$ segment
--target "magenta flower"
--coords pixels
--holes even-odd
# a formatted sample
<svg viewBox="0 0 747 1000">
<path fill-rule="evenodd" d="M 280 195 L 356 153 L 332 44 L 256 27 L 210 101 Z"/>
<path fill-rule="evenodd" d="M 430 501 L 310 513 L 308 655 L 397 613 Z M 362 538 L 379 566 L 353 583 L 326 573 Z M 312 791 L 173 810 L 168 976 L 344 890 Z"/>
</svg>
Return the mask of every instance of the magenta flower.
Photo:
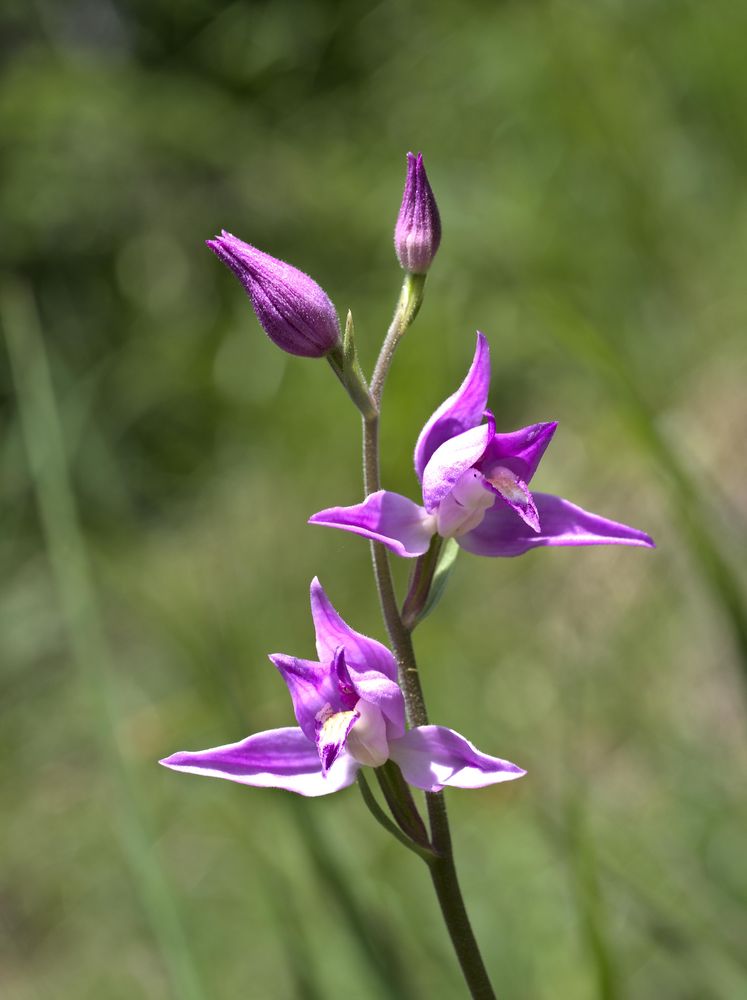
<svg viewBox="0 0 747 1000">
<path fill-rule="evenodd" d="M 554 422 L 536 424 L 511 433 L 497 434 L 492 413 L 486 409 L 490 378 L 489 346 L 484 336 L 478 332 L 475 357 L 463 384 L 432 415 L 421 432 L 415 448 L 415 470 L 422 485 L 423 507 L 396 493 L 383 490 L 370 494 L 362 504 L 329 508 L 310 517 L 310 523 L 340 528 L 380 542 L 402 557 L 418 557 L 426 552 L 434 535 L 454 538 L 465 550 L 484 556 L 517 556 L 535 547 L 613 544 L 654 547 L 654 541 L 644 532 L 586 511 L 559 497 L 530 491 L 529 484 L 558 424 Z"/>
<path fill-rule="evenodd" d="M 288 264 L 274 258 L 237 238 L 224 230 L 220 236 L 205 243 L 236 275 L 248 293 L 258 319 L 270 339 L 283 350 L 294 355 L 317 358 L 324 356 L 340 344 L 340 324 L 334 305 L 321 287 L 309 276 Z"/>
<path fill-rule="evenodd" d="M 317 578 L 311 583 L 311 605 L 319 663 L 281 654 L 269 656 L 288 686 L 299 726 L 259 732 L 240 742 L 197 752 L 178 752 L 160 762 L 175 770 L 223 778 L 247 785 L 283 788 L 309 797 L 328 794 L 352 784 L 360 766 L 378 767 L 392 758 L 410 784 L 427 791 L 437 791 L 446 785 L 472 789 L 520 777 L 526 772 L 509 762 L 482 753 L 457 732 L 436 725 L 423 726 L 406 731 L 404 698 L 396 680 L 396 662 L 384 645 L 351 629 L 333 607 Z"/>
<path fill-rule="evenodd" d="M 409 152 L 407 156 L 407 175 L 403 198 L 394 234 L 395 250 L 400 264 L 405 271 L 418 274 L 427 272 L 439 247 L 441 238 L 441 223 L 437 205 L 425 171 L 422 154 Z"/>
</svg>

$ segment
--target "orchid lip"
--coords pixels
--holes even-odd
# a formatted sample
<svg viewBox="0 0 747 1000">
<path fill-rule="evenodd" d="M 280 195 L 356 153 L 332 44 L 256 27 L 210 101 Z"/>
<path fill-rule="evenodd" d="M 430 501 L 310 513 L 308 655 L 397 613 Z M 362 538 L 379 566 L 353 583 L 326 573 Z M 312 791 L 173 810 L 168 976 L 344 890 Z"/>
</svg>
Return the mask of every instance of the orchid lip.
<svg viewBox="0 0 747 1000">
<path fill-rule="evenodd" d="M 317 722 L 319 729 L 317 736 L 317 747 L 322 768 L 323 775 L 325 775 L 336 759 L 344 749 L 349 734 L 359 718 L 359 714 L 356 710 L 335 712 L 328 704 L 317 714 Z"/>
</svg>

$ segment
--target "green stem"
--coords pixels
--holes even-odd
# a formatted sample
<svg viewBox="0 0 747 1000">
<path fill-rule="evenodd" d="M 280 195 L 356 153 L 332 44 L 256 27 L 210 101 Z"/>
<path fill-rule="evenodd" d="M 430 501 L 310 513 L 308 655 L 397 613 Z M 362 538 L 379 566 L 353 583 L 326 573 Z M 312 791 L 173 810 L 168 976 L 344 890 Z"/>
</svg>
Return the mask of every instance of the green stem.
<svg viewBox="0 0 747 1000">
<path fill-rule="evenodd" d="M 494 1000 L 495 996 L 470 923 L 457 878 L 446 806 L 442 792 L 426 794 L 432 845 L 437 857 L 429 863 L 430 873 L 448 931 L 466 982 L 474 1000 Z M 410 632 L 403 622 L 399 612 L 387 551 L 380 543 L 371 542 L 374 572 L 384 620 L 397 663 L 399 680 L 405 700 L 407 720 L 410 727 L 428 725 L 428 717 Z M 422 300 L 424 277 L 407 275 L 400 300 L 377 362 L 371 384 L 371 392 L 376 408 L 380 411 L 383 387 L 397 344 L 414 318 Z M 363 418 L 363 467 L 366 496 L 380 489 L 379 448 L 378 439 L 379 413 Z"/>
<path fill-rule="evenodd" d="M 357 782 L 366 806 L 380 825 L 404 845 L 428 863 L 431 863 L 435 856 L 432 850 L 416 842 L 400 829 L 391 820 L 380 806 L 370 788 L 362 770 L 357 774 Z"/>
<path fill-rule="evenodd" d="M 380 408 L 381 399 L 385 379 L 392 362 L 395 350 L 401 338 L 414 320 L 421 306 L 426 275 L 406 273 L 397 307 L 384 341 L 371 380 L 370 391 L 376 407 Z"/>
</svg>

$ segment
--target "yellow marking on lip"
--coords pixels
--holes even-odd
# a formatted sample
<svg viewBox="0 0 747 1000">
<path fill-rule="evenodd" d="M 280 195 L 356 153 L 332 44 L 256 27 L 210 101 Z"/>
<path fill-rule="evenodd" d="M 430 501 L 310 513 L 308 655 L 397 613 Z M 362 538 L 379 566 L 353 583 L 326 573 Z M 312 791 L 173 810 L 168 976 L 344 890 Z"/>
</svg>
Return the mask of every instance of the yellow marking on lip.
<svg viewBox="0 0 747 1000">
<path fill-rule="evenodd" d="M 340 744 L 345 738 L 351 724 L 359 715 L 354 711 L 347 711 L 328 715 L 322 725 L 319 736 L 319 742 L 322 744 Z"/>
<path fill-rule="evenodd" d="M 526 506 L 528 502 L 526 494 L 517 483 L 516 476 L 507 469 L 500 467 L 492 471 L 491 475 L 487 477 L 488 482 L 496 488 L 507 499 L 513 502 Z"/>
</svg>

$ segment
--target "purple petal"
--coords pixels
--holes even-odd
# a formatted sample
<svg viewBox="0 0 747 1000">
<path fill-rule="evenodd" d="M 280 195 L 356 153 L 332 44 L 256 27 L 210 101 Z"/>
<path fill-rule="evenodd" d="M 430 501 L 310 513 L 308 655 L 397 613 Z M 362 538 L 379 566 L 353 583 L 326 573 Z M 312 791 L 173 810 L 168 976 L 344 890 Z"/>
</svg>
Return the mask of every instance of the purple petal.
<svg viewBox="0 0 747 1000">
<path fill-rule="evenodd" d="M 318 796 L 332 793 L 349 785 L 354 781 L 359 765 L 347 754 L 340 755 L 324 777 L 315 744 L 308 740 L 300 729 L 288 727 L 257 733 L 240 742 L 201 751 L 181 751 L 159 762 L 165 766 L 175 770 L 221 778 L 252 786 L 282 788 L 306 796 Z"/>
<path fill-rule="evenodd" d="M 423 497 L 426 510 L 431 513 L 437 510 L 439 503 L 449 494 L 465 471 L 475 465 L 483 455 L 493 433 L 493 428 L 490 423 L 474 427 L 444 442 L 434 453 L 429 460 L 422 477 Z"/>
<path fill-rule="evenodd" d="M 407 782 L 426 791 L 436 792 L 446 785 L 465 788 L 476 788 L 521 777 L 527 772 L 507 761 L 482 753 L 461 735 L 452 730 L 438 726 L 429 725 L 412 729 L 401 738 L 390 745 L 390 755 L 399 766 Z"/>
<path fill-rule="evenodd" d="M 431 538 L 435 531 L 435 521 L 423 508 L 407 498 L 389 491 L 381 490 L 368 496 L 363 503 L 346 507 L 333 507 L 314 514 L 308 523 L 340 528 L 358 534 L 381 543 L 399 555 L 412 558 L 424 554 L 429 547 Z"/>
<path fill-rule="evenodd" d="M 268 657 L 281 673 L 291 696 L 297 721 L 307 739 L 315 741 L 320 717 L 324 712 L 350 710 L 358 699 L 353 695 L 346 695 L 341 691 L 337 675 L 333 671 L 331 663 L 322 664 L 282 654 L 272 654 Z"/>
<path fill-rule="evenodd" d="M 340 645 L 335 652 L 331 669 L 337 679 L 339 689 L 343 695 L 342 703 L 346 706 L 355 707 L 356 712 L 362 713 L 361 700 L 378 709 L 385 719 L 387 737 L 397 738 L 405 732 L 405 710 L 404 697 L 398 683 L 376 669 L 370 669 L 364 660 L 359 661 L 359 667 L 347 663 L 346 649 Z M 396 674 L 396 663 L 388 650 L 384 650 L 391 656 L 393 668 Z"/>
<path fill-rule="evenodd" d="M 481 470 L 489 479 L 493 467 L 498 466 L 510 469 L 526 484 L 530 482 L 543 455 L 557 427 L 557 422 L 546 422 L 529 426 L 513 432 L 501 434 L 495 434 L 487 448 L 480 465 Z"/>
<path fill-rule="evenodd" d="M 612 544 L 654 547 L 652 539 L 644 532 L 586 511 L 564 499 L 547 494 L 535 493 L 534 498 L 540 521 L 540 532 L 536 533 L 508 507 L 499 501 L 487 512 L 481 525 L 457 539 L 461 547 L 475 554 L 489 556 L 516 556 L 538 546 L 577 546 L 601 544 Z"/>
<path fill-rule="evenodd" d="M 490 379 L 490 368 L 489 345 L 483 334 L 478 331 L 476 350 L 472 364 L 466 377 L 459 389 L 439 406 L 426 423 L 416 443 L 414 459 L 418 479 L 422 480 L 425 468 L 433 454 L 445 441 L 481 423 L 488 398 Z"/>
<path fill-rule="evenodd" d="M 332 660 L 338 647 L 343 646 L 345 654 L 345 662 L 348 668 L 358 672 L 373 670 L 380 672 L 391 680 L 396 680 L 397 670 L 395 659 L 387 647 L 377 641 L 354 630 L 343 620 L 330 601 L 319 580 L 315 576 L 310 589 L 311 609 L 316 635 L 316 646 L 319 658 L 323 663 Z"/>
<path fill-rule="evenodd" d="M 387 722 L 387 737 L 393 739 L 399 738 L 405 731 L 405 707 L 403 694 L 398 684 L 376 671 L 363 672 L 359 673 L 351 670 L 351 677 L 359 697 L 366 702 L 378 708 Z"/>
</svg>

